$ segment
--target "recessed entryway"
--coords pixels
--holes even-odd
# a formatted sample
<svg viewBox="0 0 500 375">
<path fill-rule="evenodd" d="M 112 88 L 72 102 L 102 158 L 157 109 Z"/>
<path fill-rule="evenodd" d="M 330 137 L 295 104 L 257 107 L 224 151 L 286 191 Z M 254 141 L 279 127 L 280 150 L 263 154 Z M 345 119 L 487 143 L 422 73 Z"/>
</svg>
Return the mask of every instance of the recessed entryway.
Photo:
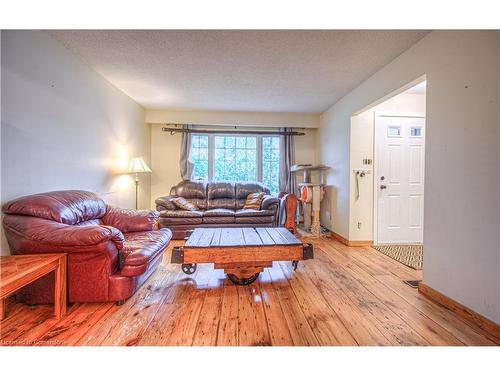
<svg viewBox="0 0 500 375">
<path fill-rule="evenodd" d="M 411 267 L 418 269 L 422 269 L 422 247 L 417 245 L 423 245 L 425 145 L 426 130 L 425 125 L 426 81 L 424 77 L 395 92 L 391 97 L 353 115 L 351 119 L 351 151 L 350 228 L 349 239 L 353 241 L 373 242 L 381 252 Z"/>
</svg>

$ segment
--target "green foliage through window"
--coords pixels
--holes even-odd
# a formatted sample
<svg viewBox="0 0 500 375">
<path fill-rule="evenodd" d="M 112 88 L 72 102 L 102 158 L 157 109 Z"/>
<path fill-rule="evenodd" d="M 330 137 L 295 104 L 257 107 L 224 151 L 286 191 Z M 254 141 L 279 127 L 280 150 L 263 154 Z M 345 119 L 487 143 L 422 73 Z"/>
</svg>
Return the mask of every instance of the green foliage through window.
<svg viewBox="0 0 500 375">
<path fill-rule="evenodd" d="M 214 180 L 249 181 L 257 181 L 257 148 L 256 137 L 246 136 L 215 136 L 214 175 Z"/>
<path fill-rule="evenodd" d="M 194 165 L 193 179 L 211 180 L 250 181 L 260 181 L 270 189 L 272 193 L 277 194 L 279 190 L 280 148 L 280 136 L 249 136 L 193 134 L 192 137 L 190 158 Z"/>
<path fill-rule="evenodd" d="M 279 192 L 279 182 L 280 160 L 280 141 L 278 136 L 263 136 L 262 139 L 262 181 L 264 185 L 268 186 L 271 191 L 275 193 Z"/>
<path fill-rule="evenodd" d="M 209 162 L 209 139 L 208 135 L 193 135 L 191 141 L 191 148 L 190 159 L 194 164 L 193 179 L 208 180 Z"/>
</svg>

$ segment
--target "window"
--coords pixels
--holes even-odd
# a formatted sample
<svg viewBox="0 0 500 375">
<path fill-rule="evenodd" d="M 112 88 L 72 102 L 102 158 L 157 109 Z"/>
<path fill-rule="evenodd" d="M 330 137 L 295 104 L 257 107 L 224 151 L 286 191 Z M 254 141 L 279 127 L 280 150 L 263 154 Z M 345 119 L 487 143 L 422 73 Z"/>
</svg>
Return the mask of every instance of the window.
<svg viewBox="0 0 500 375">
<path fill-rule="evenodd" d="M 279 189 L 280 145 L 280 136 L 217 135 L 193 134 L 192 137 L 190 158 L 194 164 L 193 179 L 244 181 L 260 181 L 270 189 L 272 193 L 278 193 Z"/>
<path fill-rule="evenodd" d="M 422 136 L 421 132 L 421 128 L 419 127 L 411 127 L 411 137 L 420 137 Z"/>
<path fill-rule="evenodd" d="M 388 137 L 399 137 L 401 134 L 401 130 L 400 126 L 389 126 L 388 129 Z"/>
<path fill-rule="evenodd" d="M 280 163 L 279 165 L 280 157 L 280 142 L 279 137 L 275 136 L 262 136 L 262 181 L 264 185 L 268 186 L 271 191 L 275 192 L 279 192 L 279 177 Z"/>
<path fill-rule="evenodd" d="M 257 180 L 257 144 L 256 137 L 252 136 L 215 136 L 215 153 L 214 160 L 215 166 L 213 175 L 215 180 L 253 181 Z"/>
<path fill-rule="evenodd" d="M 194 164 L 193 178 L 197 179 L 208 180 L 209 152 L 209 139 L 208 135 L 193 135 L 191 141 L 191 150 L 190 157 Z"/>
</svg>

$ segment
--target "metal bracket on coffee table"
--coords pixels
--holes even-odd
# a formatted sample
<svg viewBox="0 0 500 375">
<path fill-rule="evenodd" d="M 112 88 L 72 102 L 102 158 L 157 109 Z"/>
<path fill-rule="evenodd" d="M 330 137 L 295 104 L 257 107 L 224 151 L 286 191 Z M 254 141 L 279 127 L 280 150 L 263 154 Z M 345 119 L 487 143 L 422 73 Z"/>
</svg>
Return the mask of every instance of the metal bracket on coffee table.
<svg viewBox="0 0 500 375">
<path fill-rule="evenodd" d="M 310 243 L 308 243 L 303 245 L 303 260 L 312 259 L 314 258 L 313 247 L 314 246 Z"/>
<path fill-rule="evenodd" d="M 306 243 L 308 244 L 303 244 L 303 256 L 302 260 L 314 259 L 312 258 L 314 257 L 313 250 L 313 245 L 310 243 Z M 297 260 L 293 260 L 292 263 L 292 267 L 294 271 L 296 271 L 298 266 L 299 261 Z"/>
<path fill-rule="evenodd" d="M 171 263 L 178 264 L 183 264 L 184 262 L 184 252 L 183 247 L 174 247 L 172 250 L 171 259 Z"/>
<path fill-rule="evenodd" d="M 184 273 L 189 275 L 194 273 L 197 269 L 197 265 L 193 263 L 189 263 L 189 264 L 184 263 L 184 251 L 183 247 L 174 247 L 172 250 L 171 259 L 171 263 L 174 264 L 181 264 L 181 268 Z"/>
</svg>

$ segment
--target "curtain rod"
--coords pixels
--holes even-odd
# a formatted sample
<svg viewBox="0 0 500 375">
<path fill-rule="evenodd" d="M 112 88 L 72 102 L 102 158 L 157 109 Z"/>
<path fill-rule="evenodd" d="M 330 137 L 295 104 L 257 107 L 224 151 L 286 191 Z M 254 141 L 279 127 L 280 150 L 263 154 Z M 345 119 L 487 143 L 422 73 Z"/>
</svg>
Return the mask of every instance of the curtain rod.
<svg viewBox="0 0 500 375">
<path fill-rule="evenodd" d="M 166 127 L 162 127 L 162 131 L 166 132 L 170 132 L 171 136 L 177 133 L 187 133 L 210 134 L 234 134 L 269 135 L 277 135 L 298 136 L 302 136 L 306 134 L 302 132 L 292 131 L 266 131 L 244 130 L 211 130 L 199 129 L 201 130 L 191 129 L 176 128 Z"/>
</svg>

